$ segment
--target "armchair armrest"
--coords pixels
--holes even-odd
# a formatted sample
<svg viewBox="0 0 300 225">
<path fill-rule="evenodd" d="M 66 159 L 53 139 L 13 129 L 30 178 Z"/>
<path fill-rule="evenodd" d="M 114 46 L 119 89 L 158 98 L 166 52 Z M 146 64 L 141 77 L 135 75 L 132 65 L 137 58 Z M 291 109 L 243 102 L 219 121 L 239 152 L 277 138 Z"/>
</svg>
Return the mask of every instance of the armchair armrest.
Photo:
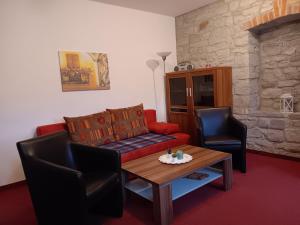
<svg viewBox="0 0 300 225">
<path fill-rule="evenodd" d="M 244 142 L 244 144 L 246 143 L 247 131 L 247 126 L 232 116 L 230 116 L 229 119 L 230 123 L 230 127 L 232 131 L 234 136 L 240 138 L 240 140 L 242 141 L 242 145 Z"/>
<path fill-rule="evenodd" d="M 196 128 L 197 135 L 199 142 L 200 146 L 204 146 L 205 140 L 203 129 L 201 118 L 200 118 L 195 114 L 194 120 L 195 122 L 194 121 Z"/>
<path fill-rule="evenodd" d="M 45 222 L 53 224 L 57 223 L 57 218 L 60 218 L 60 222 L 65 223 L 70 223 L 75 225 L 80 224 L 84 221 L 86 221 L 87 215 L 87 199 L 85 186 L 83 178 L 83 174 L 79 171 L 43 160 L 31 157 L 28 157 L 24 166 L 26 176 L 34 207 L 37 213 L 39 223 L 40 222 Z M 68 221 L 64 219 L 68 217 Z M 65 215 L 62 217 L 62 213 Z M 43 220 L 47 219 L 47 221 Z"/>
<path fill-rule="evenodd" d="M 64 186 L 68 185 L 72 187 L 76 185 L 84 190 L 84 183 L 82 177 L 83 174 L 80 171 L 72 169 L 68 167 L 63 166 L 44 160 L 37 158 L 30 157 L 27 159 L 32 168 L 29 170 L 25 170 L 26 174 L 29 179 L 34 178 L 32 177 L 38 178 L 39 181 L 45 180 L 48 184 L 54 184 L 59 186 L 64 185 Z M 56 181 L 52 183 L 52 180 Z"/>
<path fill-rule="evenodd" d="M 77 143 L 70 143 L 71 150 L 73 154 L 75 162 L 79 170 L 83 172 L 89 172 L 96 171 L 101 169 L 106 170 L 110 170 L 118 173 L 121 172 L 121 160 L 120 153 L 117 151 L 107 149 L 100 147 L 85 145 Z"/>
<path fill-rule="evenodd" d="M 179 125 L 174 123 L 158 122 L 153 122 L 148 125 L 148 129 L 152 132 L 160 134 L 170 134 L 174 133 L 179 132 Z"/>
</svg>

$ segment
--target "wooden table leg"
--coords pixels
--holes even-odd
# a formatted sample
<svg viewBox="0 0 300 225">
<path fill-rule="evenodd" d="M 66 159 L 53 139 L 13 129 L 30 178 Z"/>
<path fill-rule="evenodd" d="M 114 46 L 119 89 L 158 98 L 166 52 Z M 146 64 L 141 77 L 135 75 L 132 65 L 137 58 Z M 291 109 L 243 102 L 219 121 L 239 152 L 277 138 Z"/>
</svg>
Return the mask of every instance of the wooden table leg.
<svg viewBox="0 0 300 225">
<path fill-rule="evenodd" d="M 227 191 L 231 189 L 232 185 L 232 159 L 231 157 L 223 161 L 223 182 L 225 191 Z"/>
<path fill-rule="evenodd" d="M 172 188 L 171 184 L 164 185 L 162 186 L 153 184 L 152 186 L 153 194 L 153 205 L 154 219 L 156 224 L 161 225 L 167 225 L 171 223 L 173 217 L 173 213 L 172 192 Z"/>
</svg>

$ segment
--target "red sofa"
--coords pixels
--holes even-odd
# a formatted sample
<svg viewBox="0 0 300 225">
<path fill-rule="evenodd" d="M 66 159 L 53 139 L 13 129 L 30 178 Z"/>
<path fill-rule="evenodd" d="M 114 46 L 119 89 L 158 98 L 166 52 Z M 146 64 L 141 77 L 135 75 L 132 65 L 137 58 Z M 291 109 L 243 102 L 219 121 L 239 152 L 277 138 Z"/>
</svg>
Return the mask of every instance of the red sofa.
<svg viewBox="0 0 300 225">
<path fill-rule="evenodd" d="M 158 152 L 166 149 L 170 147 L 174 147 L 189 143 L 190 137 L 188 134 L 179 132 L 178 125 L 174 124 L 166 123 L 161 123 L 157 122 L 156 115 L 156 110 L 149 109 L 144 111 L 147 122 L 149 130 L 153 132 L 161 133 L 170 135 L 176 138 L 168 141 L 155 144 L 142 148 L 137 149 L 133 151 L 128 152 L 121 155 L 122 161 L 123 162 L 129 161 L 140 157 Z M 67 130 L 66 123 L 57 123 L 55 124 L 50 124 L 37 127 L 36 132 L 38 136 L 44 135 L 65 130 Z"/>
</svg>

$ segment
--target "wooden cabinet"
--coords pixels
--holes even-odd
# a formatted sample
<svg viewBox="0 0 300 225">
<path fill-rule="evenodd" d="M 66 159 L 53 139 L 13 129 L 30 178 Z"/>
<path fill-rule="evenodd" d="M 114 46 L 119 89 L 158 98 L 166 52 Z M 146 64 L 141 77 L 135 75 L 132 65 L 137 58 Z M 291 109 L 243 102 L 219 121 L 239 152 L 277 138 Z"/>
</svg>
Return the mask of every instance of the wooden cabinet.
<svg viewBox="0 0 300 225">
<path fill-rule="evenodd" d="M 232 106 L 232 72 L 231 67 L 215 67 L 211 68 L 197 69 L 190 71 L 171 72 L 166 74 L 166 92 L 167 112 L 168 120 L 169 122 L 178 123 L 182 131 L 188 133 L 192 136 L 192 141 L 195 145 L 197 142 L 194 110 L 200 108 L 217 107 L 228 106 Z"/>
</svg>

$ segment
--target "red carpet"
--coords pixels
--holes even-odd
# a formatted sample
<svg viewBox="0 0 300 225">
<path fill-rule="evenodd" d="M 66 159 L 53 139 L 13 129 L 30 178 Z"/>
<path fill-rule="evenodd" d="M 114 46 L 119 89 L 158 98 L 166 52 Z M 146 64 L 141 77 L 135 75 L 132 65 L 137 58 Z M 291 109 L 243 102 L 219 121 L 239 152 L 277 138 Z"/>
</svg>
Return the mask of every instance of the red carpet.
<svg viewBox="0 0 300 225">
<path fill-rule="evenodd" d="M 246 175 L 235 170 L 234 175 L 233 188 L 228 193 L 218 189 L 218 181 L 213 185 L 206 186 L 179 199 L 174 204 L 174 220 L 173 225 L 263 225 L 300 225 L 300 163 L 291 161 L 248 153 L 248 171 Z M 8 189 L 0 190 L 0 225 L 36 225 L 35 219 L 28 191 L 25 185 L 22 185 Z M 124 216 L 120 219 L 104 219 L 103 225 L 153 225 L 151 204 L 147 201 L 131 195 L 125 209 Z"/>
</svg>

